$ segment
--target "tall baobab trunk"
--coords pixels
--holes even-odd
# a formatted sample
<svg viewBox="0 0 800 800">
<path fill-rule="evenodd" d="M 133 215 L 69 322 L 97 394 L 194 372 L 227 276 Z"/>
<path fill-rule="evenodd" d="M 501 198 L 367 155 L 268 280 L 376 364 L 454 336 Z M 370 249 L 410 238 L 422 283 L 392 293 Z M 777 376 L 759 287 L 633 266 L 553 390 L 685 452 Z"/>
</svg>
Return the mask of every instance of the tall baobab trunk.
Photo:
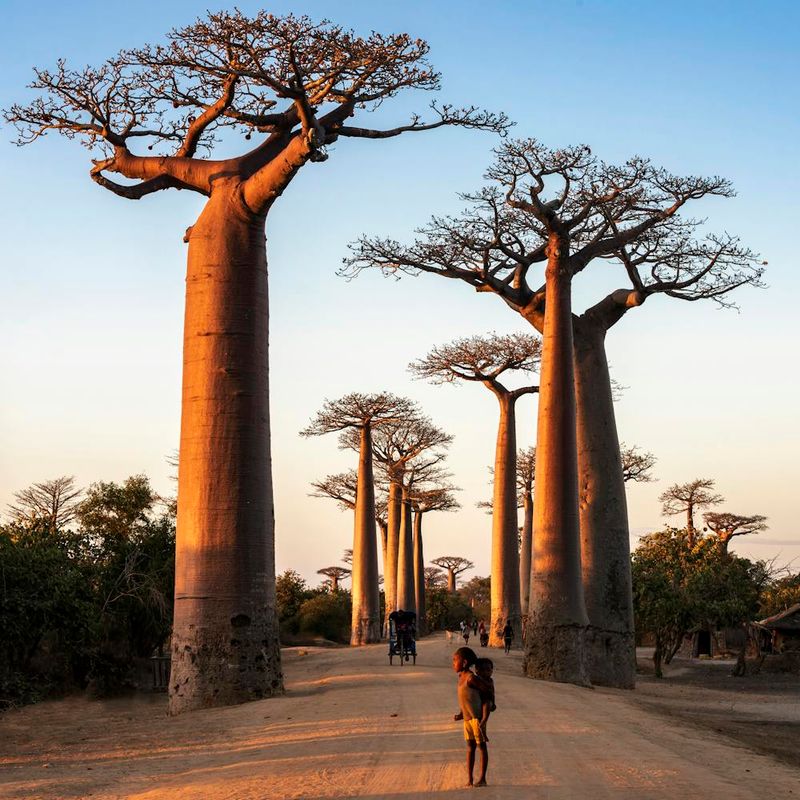
<svg viewBox="0 0 800 800">
<path fill-rule="evenodd" d="M 387 520 L 387 539 L 386 556 L 384 566 L 384 588 L 385 598 L 384 635 L 388 635 L 388 616 L 396 609 L 397 589 L 398 553 L 400 534 L 402 495 L 402 483 L 397 480 L 390 480 L 388 495 Z"/>
<path fill-rule="evenodd" d="M 356 499 L 352 567 L 352 608 L 351 645 L 361 645 L 380 641 L 380 613 L 378 583 L 377 542 L 375 512 L 371 430 L 368 424 L 361 427 L 358 475 Z"/>
<path fill-rule="evenodd" d="M 447 587 L 448 593 L 452 594 L 456 594 L 456 577 L 454 569 L 447 568 Z"/>
<path fill-rule="evenodd" d="M 694 523 L 693 510 L 693 503 L 688 502 L 687 507 L 687 524 L 688 546 L 690 549 L 694 548 L 696 541 L 696 531 Z"/>
<path fill-rule="evenodd" d="M 253 215 L 244 204 L 238 185 L 216 188 L 189 235 L 184 338 L 182 407 L 179 468 L 175 598 L 170 689 L 170 714 L 195 708 L 234 704 L 283 692 L 275 601 L 273 492 L 271 470 L 268 377 L 268 308 L 265 215 Z"/>
<path fill-rule="evenodd" d="M 556 234 L 550 234 L 546 272 L 546 294 L 537 437 L 537 478 L 535 483 L 533 571 L 524 664 L 525 671 L 531 677 L 586 685 L 588 681 L 584 655 L 584 640 L 588 623 L 582 587 L 578 499 L 576 423 L 571 302 L 571 274 L 566 260 L 568 241 Z"/>
<path fill-rule="evenodd" d="M 577 400 L 577 425 L 583 582 L 586 606 L 590 625 L 587 637 L 587 665 L 591 683 L 620 688 L 633 688 L 635 681 L 635 652 L 628 520 L 625 490 L 613 402 L 612 389 L 604 344 L 605 332 L 603 328 L 585 323 L 575 325 L 575 380 Z"/>
<path fill-rule="evenodd" d="M 423 513 L 417 510 L 414 515 L 413 546 L 414 570 L 415 602 L 417 617 L 417 630 L 420 635 L 427 633 L 426 622 L 425 584 L 424 579 L 424 560 L 422 530 Z"/>
<path fill-rule="evenodd" d="M 413 512 L 407 490 L 404 486 L 401 507 L 401 517 L 398 553 L 396 609 L 416 612 L 416 602 L 414 572 L 413 535 L 412 516 Z"/>
<path fill-rule="evenodd" d="M 502 632 L 507 621 L 511 623 L 515 633 L 515 640 L 518 644 L 522 640 L 519 576 L 519 560 L 517 542 L 516 451 L 515 398 L 512 393 L 498 393 L 500 413 L 495 456 L 492 528 L 491 599 L 490 646 L 503 646 Z"/>
<path fill-rule="evenodd" d="M 382 561 L 384 576 L 386 571 L 387 549 L 388 527 L 388 523 L 379 519 L 375 519 L 379 529 L 380 529 L 381 547 Z"/>
<path fill-rule="evenodd" d="M 525 491 L 523 495 L 523 524 L 521 530 L 521 542 L 519 570 L 521 615 L 524 623 L 527 619 L 529 612 L 529 606 L 532 564 L 533 536 L 533 499 L 530 491 Z"/>
</svg>

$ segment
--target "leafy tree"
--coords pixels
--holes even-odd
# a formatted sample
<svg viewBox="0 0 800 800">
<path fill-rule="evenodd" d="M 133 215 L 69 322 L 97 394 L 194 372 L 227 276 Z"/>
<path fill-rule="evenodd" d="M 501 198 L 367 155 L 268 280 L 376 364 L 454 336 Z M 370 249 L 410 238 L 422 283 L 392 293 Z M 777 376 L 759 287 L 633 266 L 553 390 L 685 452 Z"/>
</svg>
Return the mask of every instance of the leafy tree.
<svg viewBox="0 0 800 800">
<path fill-rule="evenodd" d="M 472 608 L 459 596 L 450 592 L 446 589 L 433 589 L 427 593 L 426 602 L 426 626 L 429 631 L 444 630 L 455 630 L 462 620 L 469 619 L 472 615 Z"/>
<path fill-rule="evenodd" d="M 768 582 L 762 591 L 759 603 L 759 618 L 764 618 L 779 613 L 800 602 L 800 573 L 786 575 Z"/>
<path fill-rule="evenodd" d="M 491 593 L 491 577 L 485 577 L 475 576 L 461 586 L 458 592 L 459 596 L 469 605 L 472 610 L 472 616 L 479 618 L 487 618 L 490 611 Z"/>
<path fill-rule="evenodd" d="M 276 578 L 276 592 L 277 610 L 281 632 L 285 634 L 296 634 L 299 629 L 299 622 L 298 617 L 300 606 L 312 596 L 304 579 L 295 570 L 287 570 Z"/>
<path fill-rule="evenodd" d="M 345 591 L 319 593 L 303 602 L 298 611 L 298 625 L 301 633 L 317 635 L 329 640 L 344 644 L 350 641 L 351 602 L 350 593 Z"/>
<path fill-rule="evenodd" d="M 737 536 L 756 534 L 768 529 L 766 522 L 767 517 L 760 515 L 745 516 L 726 512 L 708 512 L 703 515 L 707 527 L 716 535 L 725 551 L 727 551 L 731 539 Z"/>
<path fill-rule="evenodd" d="M 663 677 L 662 663 L 669 663 L 689 631 L 696 627 L 715 628 L 736 626 L 751 619 L 758 606 L 759 591 L 764 581 L 764 565 L 729 555 L 713 536 L 691 536 L 687 530 L 668 529 L 644 537 L 632 556 L 633 593 L 637 629 L 653 633 L 656 645 L 653 658 L 656 676 Z"/>
</svg>

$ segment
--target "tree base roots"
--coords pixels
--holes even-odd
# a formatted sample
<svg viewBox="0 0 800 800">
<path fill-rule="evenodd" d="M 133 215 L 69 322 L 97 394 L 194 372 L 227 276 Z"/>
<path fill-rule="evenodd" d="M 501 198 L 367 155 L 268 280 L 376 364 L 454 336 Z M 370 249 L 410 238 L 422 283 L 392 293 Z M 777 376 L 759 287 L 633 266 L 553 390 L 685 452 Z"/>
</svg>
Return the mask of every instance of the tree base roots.
<svg viewBox="0 0 800 800">
<path fill-rule="evenodd" d="M 526 634 L 526 644 L 523 663 L 524 673 L 531 678 L 556 682 L 570 683 L 581 686 L 590 686 L 586 661 L 586 651 L 585 647 L 586 627 L 579 625 L 539 625 L 531 623 Z"/>
<path fill-rule="evenodd" d="M 589 626 L 586 636 L 586 651 L 589 679 L 593 685 L 625 689 L 635 689 L 635 645 L 633 632 L 622 632 Z"/>
<path fill-rule="evenodd" d="M 277 631 L 270 625 L 252 621 L 244 614 L 235 615 L 227 624 L 212 628 L 189 625 L 187 629 L 174 629 L 172 637 L 171 670 L 169 692 L 169 715 L 175 715 L 196 709 L 233 705 L 283 694 L 284 688 Z"/>
<path fill-rule="evenodd" d="M 353 620 L 350 646 L 360 646 L 368 644 L 377 643 L 382 640 L 381 633 L 381 626 L 378 618 L 361 618 L 363 619 Z"/>
</svg>

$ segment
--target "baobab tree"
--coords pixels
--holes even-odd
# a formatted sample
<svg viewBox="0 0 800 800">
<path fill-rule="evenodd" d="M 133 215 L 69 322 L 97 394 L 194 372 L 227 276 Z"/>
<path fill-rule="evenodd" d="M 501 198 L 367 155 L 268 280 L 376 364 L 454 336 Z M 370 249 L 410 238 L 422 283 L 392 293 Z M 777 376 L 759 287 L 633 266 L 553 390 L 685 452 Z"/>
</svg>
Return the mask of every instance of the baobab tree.
<svg viewBox="0 0 800 800">
<path fill-rule="evenodd" d="M 671 516 L 685 513 L 689 548 L 694 547 L 697 532 L 694 521 L 694 510 L 724 503 L 724 497 L 714 491 L 715 487 L 715 479 L 698 479 L 682 484 L 674 484 L 659 496 L 659 500 L 662 504 L 662 515 Z"/>
<path fill-rule="evenodd" d="M 54 479 L 35 483 L 28 487 L 14 493 L 15 502 L 7 506 L 7 511 L 14 522 L 25 524 L 35 521 L 44 524 L 52 534 L 67 527 L 76 518 L 83 490 L 76 485 L 74 476 L 61 476 Z"/>
<path fill-rule="evenodd" d="M 40 93 L 31 103 L 11 105 L 3 117 L 18 129 L 18 144 L 27 145 L 52 132 L 83 141 L 95 156 L 89 176 L 100 186 L 125 199 L 137 200 L 166 189 L 186 189 L 208 198 L 199 218 L 187 231 L 188 253 L 178 505 L 175 612 L 172 640 L 171 714 L 197 707 L 225 705 L 283 692 L 275 608 L 273 495 L 271 475 L 268 381 L 268 307 L 265 223 L 272 206 L 304 164 L 326 160 L 326 147 L 341 138 L 379 139 L 451 125 L 504 132 L 507 119 L 472 108 L 432 104 L 430 122 L 415 114 L 408 124 L 381 130 L 348 123 L 352 116 L 375 109 L 404 89 L 435 90 L 440 78 L 427 61 L 428 44 L 405 34 L 361 37 L 332 23 L 260 12 L 251 18 L 238 11 L 215 13 L 167 34 L 167 43 L 120 52 L 97 67 L 71 68 L 61 59 L 53 69 L 36 69 L 32 88 Z M 246 143 L 240 155 L 215 160 L 208 158 L 220 137 L 230 146 L 238 133 Z"/>
<path fill-rule="evenodd" d="M 379 427 L 373 435 L 373 449 L 375 461 L 383 468 L 388 485 L 387 508 L 387 545 L 384 565 L 385 627 L 390 613 L 397 609 L 414 611 L 415 593 L 413 563 L 413 530 L 408 479 L 409 473 L 425 471 L 435 468 L 445 457 L 443 449 L 448 447 L 453 437 L 439 429 L 415 407 L 404 420 Z M 340 436 L 340 447 L 355 449 L 356 441 L 353 431 L 347 431 Z"/>
<path fill-rule="evenodd" d="M 651 472 L 657 461 L 656 457 L 651 452 L 642 450 L 636 445 L 628 446 L 624 443 L 620 443 L 620 452 L 623 482 L 638 482 L 642 483 L 655 481 Z"/>
<path fill-rule="evenodd" d="M 517 544 L 516 439 L 516 402 L 520 397 L 538 391 L 538 385 L 529 385 L 514 389 L 507 388 L 501 380 L 514 372 L 530 373 L 538 369 L 541 353 L 540 341 L 534 336 L 523 334 L 491 335 L 458 339 L 445 345 L 435 347 L 423 358 L 410 364 L 409 369 L 415 376 L 437 384 L 465 381 L 481 383 L 495 395 L 499 404 L 499 420 L 495 454 L 492 512 L 492 596 L 489 632 L 491 646 L 503 646 L 502 632 L 506 622 L 511 622 L 518 642 L 522 640 L 519 574 L 519 556 Z"/>
<path fill-rule="evenodd" d="M 424 567 L 424 582 L 426 591 L 431 591 L 435 589 L 446 588 L 447 584 L 447 579 L 445 575 L 445 571 L 437 567 Z"/>
<path fill-rule="evenodd" d="M 431 563 L 446 570 L 447 574 L 447 590 L 452 594 L 456 593 L 457 583 L 457 577 L 464 572 L 474 568 L 474 563 L 467 559 L 462 557 L 452 556 L 443 556 L 432 560 Z"/>
<path fill-rule="evenodd" d="M 518 502 L 523 510 L 523 522 L 520 532 L 519 578 L 520 592 L 520 603 L 523 620 L 527 620 L 529 607 L 533 541 L 533 488 L 535 480 L 536 452 L 535 446 L 519 450 L 517 457 L 517 470 L 516 483 L 518 495 Z"/>
<path fill-rule="evenodd" d="M 722 546 L 724 552 L 728 552 L 728 547 L 732 538 L 738 536 L 756 534 L 768 529 L 766 522 L 767 517 L 760 515 L 745 516 L 727 512 L 706 512 L 703 517 L 707 527 L 716 535 Z"/>
<path fill-rule="evenodd" d="M 441 485 L 430 488 L 420 488 L 418 484 L 411 492 L 411 503 L 414 514 L 413 537 L 413 558 L 415 597 L 415 607 L 417 615 L 417 627 L 419 634 L 427 633 L 426 622 L 425 579 L 423 525 L 423 519 L 424 515 L 433 511 L 454 511 L 461 507 L 452 493 L 456 488 L 449 485 Z"/>
<path fill-rule="evenodd" d="M 465 197 L 472 205 L 458 217 L 435 217 L 407 247 L 391 239 L 361 238 L 341 273 L 349 276 L 371 266 L 391 275 L 429 273 L 466 283 L 477 291 L 496 295 L 543 334 L 543 343 L 537 448 L 539 478 L 536 482 L 534 574 L 538 572 L 532 595 L 525 669 L 530 676 L 585 683 L 587 676 L 582 655 L 585 628 L 590 620 L 588 672 L 597 684 L 633 686 L 633 629 L 627 513 L 611 383 L 605 351 L 605 335 L 631 308 L 639 308 L 654 293 L 688 301 L 707 299 L 728 306 L 727 293 L 745 284 L 759 285 L 763 269 L 755 254 L 729 235 L 698 238 L 700 222 L 679 216 L 687 203 L 709 196 L 730 197 L 731 185 L 721 178 L 676 177 L 638 157 L 616 167 L 597 160 L 585 146 L 550 150 L 533 139 L 505 143 L 487 174 L 494 184 Z M 571 283 L 574 276 L 596 261 L 617 262 L 630 285 L 611 292 L 581 314 L 571 314 Z M 531 268 L 545 263 L 545 283 L 531 282 Z"/>
<path fill-rule="evenodd" d="M 339 582 L 351 575 L 351 570 L 346 568 L 335 566 L 330 566 L 319 570 L 316 573 L 328 578 L 332 592 L 337 592 L 339 589 Z"/>
<path fill-rule="evenodd" d="M 380 615 L 372 443 L 374 432 L 411 414 L 414 408 L 413 403 L 406 399 L 384 392 L 375 394 L 352 393 L 334 401 L 326 401 L 323 408 L 302 432 L 301 436 L 316 436 L 334 432 L 351 431 L 358 441 L 354 448 L 359 454 L 354 508 L 355 512 L 352 575 L 352 612 L 351 645 L 362 645 L 380 640 Z"/>
</svg>

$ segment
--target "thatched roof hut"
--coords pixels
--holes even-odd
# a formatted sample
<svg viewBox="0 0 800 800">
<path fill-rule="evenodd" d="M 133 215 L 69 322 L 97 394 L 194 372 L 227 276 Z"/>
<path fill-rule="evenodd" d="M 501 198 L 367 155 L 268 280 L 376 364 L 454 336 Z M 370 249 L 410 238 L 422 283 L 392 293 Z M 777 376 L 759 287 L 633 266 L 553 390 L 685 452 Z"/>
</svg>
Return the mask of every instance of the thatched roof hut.
<svg viewBox="0 0 800 800">
<path fill-rule="evenodd" d="M 758 625 L 770 631 L 772 635 L 772 642 L 773 652 L 778 653 L 793 651 L 800 651 L 800 602 L 785 610 L 768 618 L 759 621 Z"/>
</svg>

